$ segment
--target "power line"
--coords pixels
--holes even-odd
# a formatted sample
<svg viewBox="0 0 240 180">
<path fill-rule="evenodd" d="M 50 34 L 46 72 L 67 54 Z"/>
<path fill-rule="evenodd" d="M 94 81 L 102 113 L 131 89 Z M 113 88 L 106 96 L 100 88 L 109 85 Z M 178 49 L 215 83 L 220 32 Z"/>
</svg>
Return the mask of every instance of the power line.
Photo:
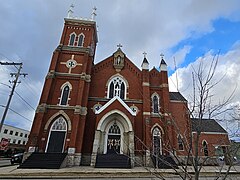
<svg viewBox="0 0 240 180">
<path fill-rule="evenodd" d="M 0 133 L 2 128 L 2 127 L 4 123 L 5 117 L 6 119 L 7 112 L 9 108 L 12 97 L 15 89 L 18 82 L 19 76 L 23 75 L 24 76 L 28 75 L 25 73 L 21 73 L 21 71 L 23 63 L 5 62 L 0 62 L 0 65 L 8 65 L 12 66 L 12 65 L 16 67 L 17 66 L 18 66 L 17 71 L 17 73 L 10 73 L 11 76 L 15 76 L 15 80 L 11 81 L 13 82 L 13 86 L 12 86 L 10 95 L 9 96 L 8 101 L 3 114 L 0 124 Z"/>
<path fill-rule="evenodd" d="M 26 120 L 30 122 L 31 122 L 33 121 L 24 116 L 14 110 L 10 108 L 8 109 L 10 110 L 16 114 L 20 116 Z M 1 107 L 5 108 L 7 106 L 1 105 L 0 106 Z"/>
<path fill-rule="evenodd" d="M 19 97 L 21 99 L 32 109 L 35 111 L 35 108 L 28 103 L 20 94 L 15 91 L 15 92 Z"/>
<path fill-rule="evenodd" d="M 30 91 L 33 96 L 34 94 L 34 97 L 39 98 L 39 96 L 35 95 L 39 93 L 40 92 L 38 92 L 34 89 L 31 87 L 30 83 L 29 83 L 24 79 L 26 78 L 22 79 L 22 77 L 21 80 L 23 80 L 24 83 L 23 84 L 29 91 L 29 93 Z M 27 75 L 27 78 L 25 79 L 28 79 L 31 83 L 31 81 L 28 77 Z"/>
</svg>

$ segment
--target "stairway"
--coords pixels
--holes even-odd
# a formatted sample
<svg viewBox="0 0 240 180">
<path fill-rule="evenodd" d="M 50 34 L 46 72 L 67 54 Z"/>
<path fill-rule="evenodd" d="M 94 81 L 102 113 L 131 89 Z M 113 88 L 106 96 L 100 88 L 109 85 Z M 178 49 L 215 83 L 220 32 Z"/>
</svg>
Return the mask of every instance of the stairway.
<svg viewBox="0 0 240 180">
<path fill-rule="evenodd" d="M 152 157 L 152 160 L 156 168 L 157 166 L 160 169 L 178 169 L 178 167 L 176 163 L 173 158 L 169 155 L 160 155 L 158 158 L 158 166 L 157 164 L 156 157 Z"/>
<path fill-rule="evenodd" d="M 96 160 L 95 168 L 131 168 L 130 159 L 128 156 L 121 154 L 98 154 Z"/>
<path fill-rule="evenodd" d="M 66 157 L 67 153 L 32 153 L 18 168 L 36 169 L 59 169 L 61 166 L 63 162 Z"/>
</svg>

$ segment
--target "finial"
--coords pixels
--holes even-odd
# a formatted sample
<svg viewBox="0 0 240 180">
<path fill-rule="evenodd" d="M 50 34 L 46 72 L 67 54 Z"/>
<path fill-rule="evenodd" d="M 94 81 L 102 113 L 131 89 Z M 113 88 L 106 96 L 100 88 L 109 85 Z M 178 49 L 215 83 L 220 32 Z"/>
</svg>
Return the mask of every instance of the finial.
<svg viewBox="0 0 240 180">
<path fill-rule="evenodd" d="M 117 46 L 119 50 L 122 46 L 120 43 L 119 43 Z"/>
<path fill-rule="evenodd" d="M 96 15 L 97 17 L 96 11 L 97 9 L 94 5 L 93 11 L 91 15 L 92 15 L 91 18 L 93 20 L 95 20 Z"/>
<path fill-rule="evenodd" d="M 146 58 L 147 53 L 145 51 L 143 52 L 144 58 Z"/>
<path fill-rule="evenodd" d="M 68 11 L 68 18 L 74 17 L 72 15 L 74 11 L 73 12 L 74 5 L 72 3 Z"/>
<path fill-rule="evenodd" d="M 164 54 L 162 53 L 160 55 L 162 61 L 164 58 Z"/>
</svg>

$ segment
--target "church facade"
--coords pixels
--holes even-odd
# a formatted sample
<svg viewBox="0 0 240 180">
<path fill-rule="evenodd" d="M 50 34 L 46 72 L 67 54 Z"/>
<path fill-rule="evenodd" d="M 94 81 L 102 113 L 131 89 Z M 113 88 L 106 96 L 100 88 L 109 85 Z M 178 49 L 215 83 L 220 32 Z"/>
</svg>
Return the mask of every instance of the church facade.
<svg viewBox="0 0 240 180">
<path fill-rule="evenodd" d="M 175 155 L 181 157 L 187 156 L 187 150 L 183 141 L 188 141 L 192 132 L 192 126 L 187 107 L 187 101 L 179 92 L 169 92 L 167 66 L 162 55 L 159 69 L 153 68 L 150 71 L 147 59 L 145 55 L 140 69 L 126 56 L 119 45 L 116 51 L 104 60 L 96 64 L 94 63 L 95 51 L 98 40 L 95 21 L 70 18 L 65 18 L 65 22 L 60 42 L 53 54 L 48 74 L 47 74 L 40 101 L 36 112 L 27 147 L 29 152 L 64 153 L 68 153 L 68 165 L 87 165 L 96 166 L 97 155 L 106 154 L 120 154 L 128 156 L 131 162 L 131 167 L 136 166 L 138 164 L 149 166 L 153 163 L 152 156 L 168 156 Z"/>
</svg>

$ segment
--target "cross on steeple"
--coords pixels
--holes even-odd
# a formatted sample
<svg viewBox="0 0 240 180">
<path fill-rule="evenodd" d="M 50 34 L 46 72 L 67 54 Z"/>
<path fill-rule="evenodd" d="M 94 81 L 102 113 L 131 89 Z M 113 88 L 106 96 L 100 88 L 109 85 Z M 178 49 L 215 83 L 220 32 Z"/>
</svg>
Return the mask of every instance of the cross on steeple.
<svg viewBox="0 0 240 180">
<path fill-rule="evenodd" d="M 147 53 L 145 52 L 143 52 L 144 58 L 146 58 Z"/>
<path fill-rule="evenodd" d="M 164 58 L 164 54 L 162 53 L 160 55 L 162 61 Z"/>
<path fill-rule="evenodd" d="M 92 15 L 91 18 L 93 21 L 97 15 L 96 12 L 97 8 L 95 7 L 94 6 L 92 14 L 90 15 Z"/>
<path fill-rule="evenodd" d="M 68 11 L 68 18 L 71 18 L 74 11 L 73 12 L 74 5 L 72 3 Z"/>
<path fill-rule="evenodd" d="M 123 46 L 119 43 L 117 46 L 119 49 Z"/>
</svg>

